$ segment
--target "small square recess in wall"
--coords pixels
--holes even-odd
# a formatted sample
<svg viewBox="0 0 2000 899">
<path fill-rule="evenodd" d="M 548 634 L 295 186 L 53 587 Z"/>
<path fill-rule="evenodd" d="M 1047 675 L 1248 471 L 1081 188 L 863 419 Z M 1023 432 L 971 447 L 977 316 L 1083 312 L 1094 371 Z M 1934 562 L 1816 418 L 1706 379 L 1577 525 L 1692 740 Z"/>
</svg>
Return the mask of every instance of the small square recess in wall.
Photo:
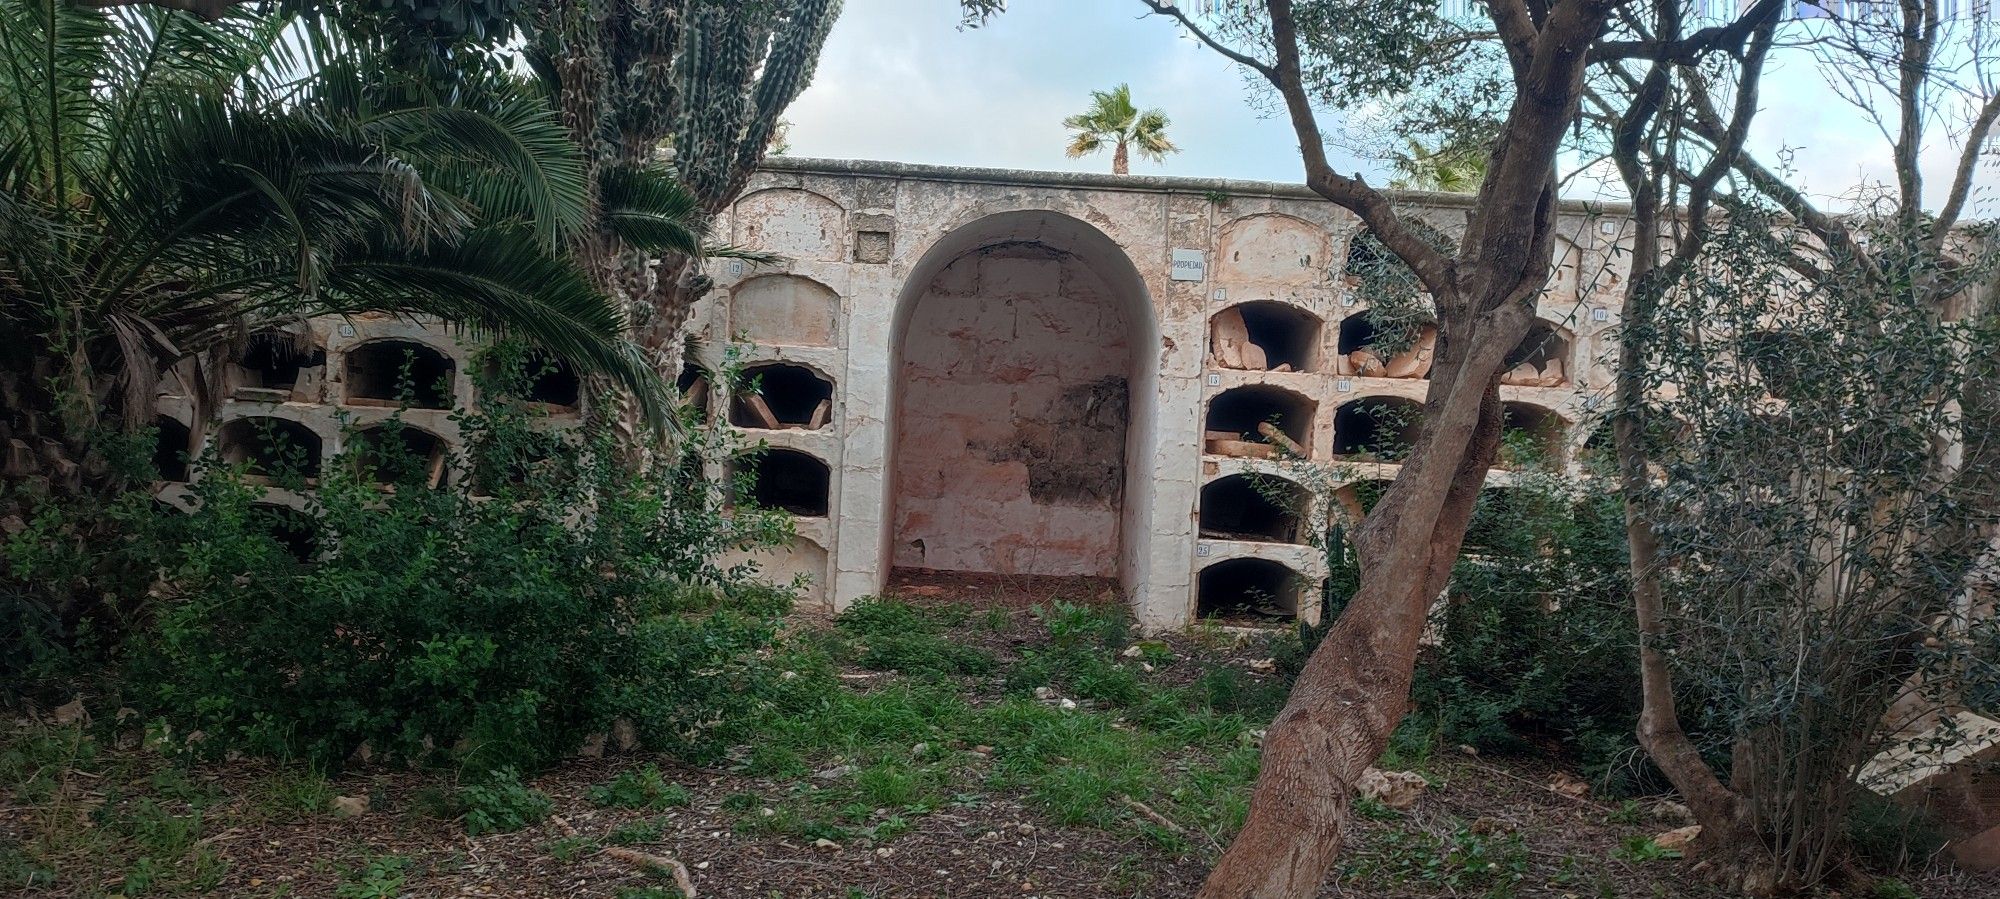
<svg viewBox="0 0 2000 899">
<path fill-rule="evenodd" d="M 877 264 L 885 264 L 889 262 L 892 254 L 893 245 L 891 233 L 886 231 L 863 230 L 857 232 L 854 250 L 854 261 L 858 263 Z"/>
</svg>

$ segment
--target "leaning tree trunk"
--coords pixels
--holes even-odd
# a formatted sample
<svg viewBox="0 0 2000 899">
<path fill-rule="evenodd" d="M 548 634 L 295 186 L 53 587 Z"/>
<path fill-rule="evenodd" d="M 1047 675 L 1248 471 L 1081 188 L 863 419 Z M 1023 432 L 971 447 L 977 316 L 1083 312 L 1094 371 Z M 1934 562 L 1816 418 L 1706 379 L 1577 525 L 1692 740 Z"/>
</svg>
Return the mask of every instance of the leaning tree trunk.
<svg viewBox="0 0 2000 899">
<path fill-rule="evenodd" d="M 1532 317 L 1518 304 L 1486 314 L 1442 320 L 1439 355 L 1425 412 L 1426 432 L 1390 489 L 1356 534 L 1356 548 L 1362 571 L 1362 584 L 1305 666 L 1286 705 L 1266 733 L 1262 766 L 1245 824 L 1197 895 L 1203 899 L 1306 897 L 1315 894 L 1341 848 L 1352 793 L 1363 772 L 1380 756 L 1408 707 L 1417 654 L 1433 601 L 1444 590 L 1487 471 L 1497 453 L 1503 420 L 1496 379 L 1504 353 L 1522 338 Z"/>
</svg>

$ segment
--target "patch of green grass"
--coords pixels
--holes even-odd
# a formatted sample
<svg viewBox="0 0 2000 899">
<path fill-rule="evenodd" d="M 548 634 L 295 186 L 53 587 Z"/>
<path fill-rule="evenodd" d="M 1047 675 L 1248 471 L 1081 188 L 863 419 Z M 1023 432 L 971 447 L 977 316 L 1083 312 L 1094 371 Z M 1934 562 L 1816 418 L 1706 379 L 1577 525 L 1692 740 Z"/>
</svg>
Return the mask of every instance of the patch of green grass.
<svg viewBox="0 0 2000 899">
<path fill-rule="evenodd" d="M 687 789 L 679 784 L 667 781 L 655 765 L 648 765 L 642 769 L 624 771 L 608 783 L 592 787 L 587 791 L 586 798 L 597 806 L 631 809 L 660 809 L 686 806 L 692 799 Z"/>
<path fill-rule="evenodd" d="M 1613 857 L 1626 861 L 1637 862 L 1646 862 L 1679 859 L 1683 855 L 1680 851 L 1665 849 L 1659 846 L 1652 838 L 1641 835 L 1634 835 L 1626 838 L 1622 844 L 1612 850 Z"/>
<path fill-rule="evenodd" d="M 614 845 L 627 846 L 655 842 L 661 839 L 667 831 L 667 823 L 659 820 L 642 820 L 622 825 L 614 830 L 604 838 L 604 842 Z"/>
<path fill-rule="evenodd" d="M 1496 899 L 1506 899 L 1518 895 L 1531 867 L 1526 843 L 1518 833 L 1482 834 L 1462 825 L 1445 834 L 1392 830 L 1372 834 L 1367 844 L 1352 854 L 1343 866 L 1343 877 L 1365 884 L 1421 884 L 1457 895 L 1474 895 Z"/>
<path fill-rule="evenodd" d="M 548 854 L 559 862 L 569 864 L 595 853 L 602 847 L 597 839 L 584 836 L 569 836 L 550 842 L 545 848 Z"/>
<path fill-rule="evenodd" d="M 899 601 L 883 599 L 863 599 L 842 612 L 835 620 L 837 629 L 858 641 L 856 662 L 871 670 L 900 672 L 914 675 L 985 676 L 997 669 L 998 663 L 990 653 L 955 642 L 938 633 L 938 626 L 920 610 Z"/>
<path fill-rule="evenodd" d="M 323 775 L 309 769 L 288 767 L 275 770 L 255 784 L 249 792 L 253 812 L 266 820 L 285 821 L 328 811 L 337 791 Z"/>
</svg>

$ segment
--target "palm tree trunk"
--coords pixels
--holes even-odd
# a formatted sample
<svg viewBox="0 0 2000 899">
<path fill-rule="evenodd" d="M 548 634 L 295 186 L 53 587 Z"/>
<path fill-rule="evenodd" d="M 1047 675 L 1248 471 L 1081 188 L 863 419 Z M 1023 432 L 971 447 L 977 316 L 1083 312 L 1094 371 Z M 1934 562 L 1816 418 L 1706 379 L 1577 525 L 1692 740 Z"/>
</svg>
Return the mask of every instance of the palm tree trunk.
<svg viewBox="0 0 2000 899">
<path fill-rule="evenodd" d="M 1116 145 L 1113 161 L 1113 172 L 1116 176 L 1129 174 L 1128 142 L 1122 138 Z"/>
</svg>

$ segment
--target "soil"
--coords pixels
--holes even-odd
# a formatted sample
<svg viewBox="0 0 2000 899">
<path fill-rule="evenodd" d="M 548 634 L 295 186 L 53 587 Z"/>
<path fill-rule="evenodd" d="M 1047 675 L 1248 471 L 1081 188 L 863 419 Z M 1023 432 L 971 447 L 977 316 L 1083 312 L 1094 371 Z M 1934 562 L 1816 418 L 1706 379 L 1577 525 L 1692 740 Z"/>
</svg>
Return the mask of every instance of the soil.
<svg viewBox="0 0 2000 899">
<path fill-rule="evenodd" d="M 460 823 L 427 815 L 425 798 L 451 783 L 448 775 L 397 770 L 351 771 L 332 783 L 336 795 L 368 797 L 370 809 L 357 816 L 272 811 L 273 764 L 241 761 L 193 769 L 195 785 L 224 797 L 202 813 L 198 843 L 227 865 L 206 894 L 227 897 L 661 897 L 670 880 L 571 839 L 572 834 L 603 840 L 621 827 L 650 820 L 658 831 L 628 848 L 684 862 L 703 897 L 1176 897 L 1192 895 L 1220 847 L 1196 833 L 1178 855 L 1138 832 L 1054 826 L 1019 796 L 995 789 L 910 820 L 911 829 L 879 844 L 858 836 L 841 843 L 739 833 L 746 794 L 774 802 L 795 784 L 644 755 L 573 759 L 531 782 L 555 802 L 551 818 L 514 833 L 468 836 Z M 1684 823 L 1658 802 L 1618 803 L 1575 794 L 1575 780 L 1555 762 L 1538 758 L 1488 758 L 1446 749 L 1424 768 L 1432 784 L 1406 812 L 1361 816 L 1338 877 L 1321 892 L 1326 897 L 1597 896 L 1710 897 L 1678 859 L 1636 859 L 1630 844 Z M 156 791 L 168 762 L 144 750 L 102 747 L 96 773 L 65 776 L 62 804 L 29 801 L 11 790 L 0 793 L 0 867 L 39 830 L 92 819 L 91 810 Z M 1093 583 L 900 571 L 890 592 L 920 603 L 1020 610 L 1057 595 L 1116 598 Z M 621 772 L 651 764 L 690 792 L 691 803 L 665 812 L 598 808 L 586 795 Z M 1238 667 L 1252 677 L 1272 677 L 1257 637 L 1210 632 L 1169 637 L 1170 651 Z M 64 874 L 57 883 L 17 894 L 55 897 L 113 895 L 128 885 L 122 870 L 94 870 L 89 857 L 48 858 Z M 1903 879 L 1922 897 L 1956 899 L 2000 895 L 2000 879 L 1937 870 Z M 1005 628 L 967 628 L 963 638 L 1004 658 L 1017 658 L 1040 634 L 1029 615 L 1016 611 Z M 356 893 L 357 870 L 386 855 L 410 859 L 399 889 Z M 823 616 L 802 616 L 798 628 L 824 627 Z M 1492 874 L 1482 869 L 1480 852 L 1492 852 Z"/>
</svg>

